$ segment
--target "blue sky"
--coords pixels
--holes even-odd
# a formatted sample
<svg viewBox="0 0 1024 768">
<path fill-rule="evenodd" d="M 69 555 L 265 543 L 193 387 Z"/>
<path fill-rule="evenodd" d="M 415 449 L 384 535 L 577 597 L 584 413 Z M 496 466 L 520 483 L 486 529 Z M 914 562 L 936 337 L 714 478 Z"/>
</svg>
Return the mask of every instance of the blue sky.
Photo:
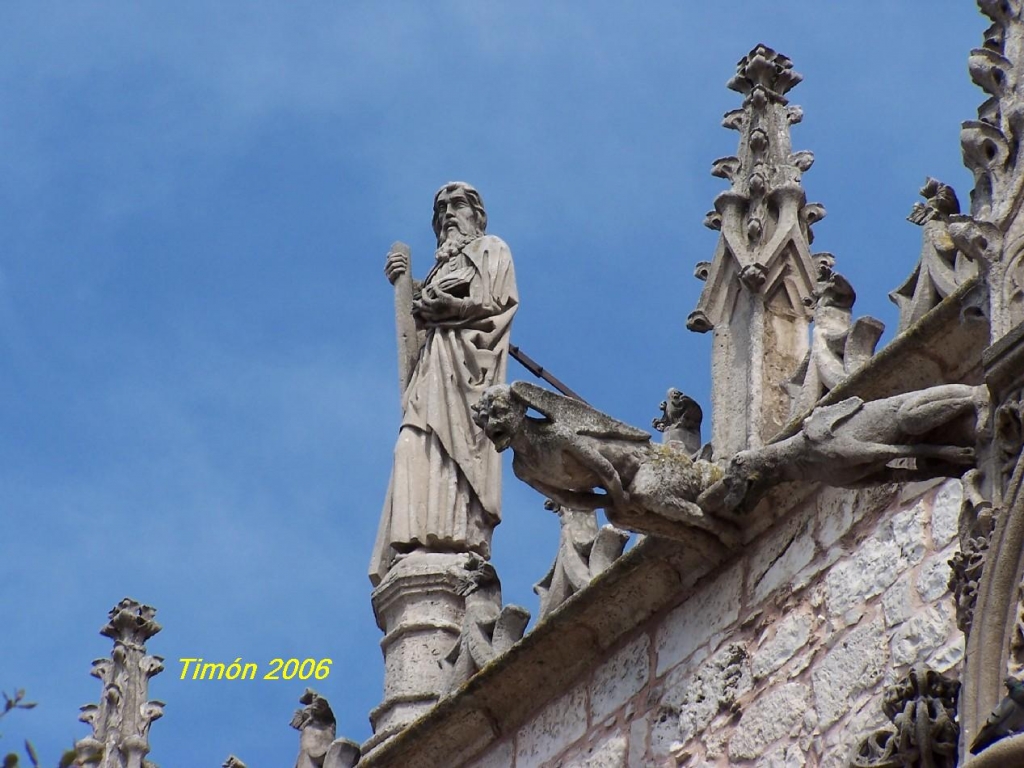
<svg viewBox="0 0 1024 768">
<path fill-rule="evenodd" d="M 287 726 L 304 683 L 179 680 L 181 656 L 267 664 L 272 657 L 333 658 L 333 672 L 316 686 L 333 704 L 341 736 L 368 738 L 367 712 L 381 699 L 382 667 L 366 572 L 399 419 L 392 292 L 382 273 L 385 251 L 397 238 L 412 244 L 414 274 L 422 278 L 432 253 L 431 197 L 442 182 L 464 178 L 482 191 L 493 232 L 512 246 L 521 301 L 512 340 L 600 409 L 646 428 L 670 385 L 694 395 L 708 410 L 710 339 L 683 328 L 701 290 L 692 267 L 712 255 L 717 235 L 700 224 L 725 182 L 708 175 L 713 159 L 735 153 L 737 134 L 718 125 L 741 97 L 725 87 L 737 60 L 761 41 L 790 56 L 806 80 L 790 94 L 806 113 L 792 144 L 817 155 L 804 186 L 830 213 L 815 229 L 815 250 L 830 251 L 860 294 L 855 310 L 897 324 L 887 296 L 912 271 L 921 231 L 904 220 L 927 174 L 954 185 L 966 209 L 972 181 L 960 161 L 959 122 L 972 118 L 984 95 L 968 81 L 966 58 L 988 24 L 969 2 L 751 3 L 648 2 L 633 10 L 617 3 L 34 2 L 0 4 L 0 574 L 0 689 L 27 688 L 40 707 L 4 719 L 0 747 L 11 750 L 29 736 L 48 762 L 88 728 L 76 722 L 78 707 L 99 696 L 89 661 L 109 653 L 110 642 L 97 634 L 109 608 L 127 594 L 155 606 L 165 628 L 149 645 L 168 662 L 150 692 L 168 706 L 152 732 L 153 759 L 167 768 L 213 766 L 234 752 L 254 768 L 293 762 L 298 734 Z M 557 519 L 506 471 L 504 517 L 493 546 L 507 601 L 538 608 L 530 586 L 544 574 L 557 548 Z"/>
</svg>

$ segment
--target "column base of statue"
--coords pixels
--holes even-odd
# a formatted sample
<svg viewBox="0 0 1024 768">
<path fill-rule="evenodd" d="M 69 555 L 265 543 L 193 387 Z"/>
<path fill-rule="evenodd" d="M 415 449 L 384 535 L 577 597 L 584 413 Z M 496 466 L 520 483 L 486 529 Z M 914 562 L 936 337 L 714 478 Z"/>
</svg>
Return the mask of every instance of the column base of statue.
<svg viewBox="0 0 1024 768">
<path fill-rule="evenodd" d="M 443 658 L 459 640 L 464 612 L 467 565 L 481 558 L 474 554 L 415 552 L 400 558 L 373 592 L 371 599 L 378 625 L 386 635 L 380 642 L 385 661 L 384 700 L 369 714 L 374 734 L 363 746 L 364 755 L 431 709 L 438 700 L 444 683 Z"/>
</svg>

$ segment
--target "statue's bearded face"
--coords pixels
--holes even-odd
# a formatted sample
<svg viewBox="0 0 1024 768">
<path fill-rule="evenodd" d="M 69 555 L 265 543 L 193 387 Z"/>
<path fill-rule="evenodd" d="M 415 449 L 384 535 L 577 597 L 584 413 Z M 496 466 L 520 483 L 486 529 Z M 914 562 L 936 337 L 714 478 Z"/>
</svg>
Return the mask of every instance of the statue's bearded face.
<svg viewBox="0 0 1024 768">
<path fill-rule="evenodd" d="M 466 193 L 463 189 L 457 187 L 453 189 L 445 189 L 440 192 L 435 203 L 434 219 L 438 228 L 438 242 L 443 243 L 454 237 L 471 237 L 478 234 L 482 231 L 477 214 Z"/>
</svg>

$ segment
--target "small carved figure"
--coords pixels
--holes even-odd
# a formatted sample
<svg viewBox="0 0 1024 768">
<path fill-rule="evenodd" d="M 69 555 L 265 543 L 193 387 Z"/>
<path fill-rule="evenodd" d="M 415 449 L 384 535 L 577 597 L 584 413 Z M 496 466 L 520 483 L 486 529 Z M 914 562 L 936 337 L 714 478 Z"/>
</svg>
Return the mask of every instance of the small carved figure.
<svg viewBox="0 0 1024 768">
<path fill-rule="evenodd" d="M 722 480 L 699 497 L 698 503 L 707 510 L 735 510 L 745 503 L 752 504 L 766 487 L 787 481 L 812 481 L 836 487 L 854 488 L 877 483 L 962 475 L 975 462 L 974 449 L 977 412 L 987 396 L 985 387 L 943 385 L 869 402 L 853 396 L 836 404 L 817 407 L 802 423 L 798 433 L 786 439 L 759 448 L 742 451 L 732 458 Z M 887 466 L 894 460 L 913 458 L 918 463 L 915 469 Z"/>
<path fill-rule="evenodd" d="M 1024 731 L 1024 681 L 1008 676 L 1004 681 L 1008 694 L 994 709 L 973 741 L 970 748 L 971 754 L 978 754 L 997 741 L 1008 736 Z"/>
<path fill-rule="evenodd" d="M 521 480 L 560 505 L 577 510 L 605 509 L 610 522 L 617 527 L 691 541 L 704 529 L 726 545 L 735 544 L 736 532 L 733 524 L 712 518 L 693 502 L 722 475 L 720 468 L 704 460 L 694 461 L 680 451 L 651 444 L 650 434 L 603 414 L 584 403 L 548 391 L 524 381 L 488 389 L 474 408 L 474 419 L 499 452 L 511 447 L 514 451 L 513 472 Z M 539 413 L 540 418 L 527 415 L 529 408 Z"/>
<path fill-rule="evenodd" d="M 890 295 L 890 299 L 899 306 L 900 318 L 897 333 L 902 333 L 965 281 L 977 273 L 977 266 L 958 249 L 950 235 L 949 226 L 950 217 L 960 213 L 960 205 L 953 188 L 929 176 L 920 191 L 926 202 L 915 203 L 907 220 L 923 227 L 923 241 L 921 255 L 917 265 L 908 279 Z"/>
<path fill-rule="evenodd" d="M 545 500 L 544 507 L 557 513 L 561 523 L 559 547 L 555 561 L 543 579 L 533 587 L 540 599 L 539 619 L 543 619 L 573 595 L 588 585 L 594 578 L 605 570 L 620 556 L 629 538 L 629 534 L 610 525 L 598 528 L 595 511 L 589 510 L 577 510 L 566 508 L 550 500 Z"/>
<path fill-rule="evenodd" d="M 663 415 L 652 420 L 652 426 L 663 434 L 663 442 L 670 444 L 675 443 L 681 444 L 684 451 L 695 458 L 701 449 L 701 427 L 703 416 L 702 410 L 697 402 L 677 389 L 670 388 L 664 401 L 659 405 Z"/>
<path fill-rule="evenodd" d="M 471 556 L 467 568 L 467 578 L 460 592 L 465 598 L 465 610 L 462 629 L 458 640 L 446 656 L 442 664 L 448 669 L 443 694 L 451 694 L 481 669 L 521 639 L 531 615 L 524 607 L 514 605 L 502 606 L 500 582 L 494 567 L 477 556 Z"/>
<path fill-rule="evenodd" d="M 819 273 L 816 289 L 810 349 L 796 372 L 783 386 L 791 397 L 790 418 L 795 417 L 806 412 L 841 381 L 868 362 L 884 329 L 884 323 L 867 315 L 852 321 L 852 308 L 857 296 L 851 284 L 841 275 L 832 269 L 834 257 L 823 253 L 816 256 Z"/>
<path fill-rule="evenodd" d="M 336 720 L 328 701 L 310 688 L 306 688 L 299 700 L 305 706 L 295 712 L 290 724 L 294 728 L 300 731 L 300 749 L 295 768 L 324 768 L 325 757 L 336 735 Z"/>
</svg>

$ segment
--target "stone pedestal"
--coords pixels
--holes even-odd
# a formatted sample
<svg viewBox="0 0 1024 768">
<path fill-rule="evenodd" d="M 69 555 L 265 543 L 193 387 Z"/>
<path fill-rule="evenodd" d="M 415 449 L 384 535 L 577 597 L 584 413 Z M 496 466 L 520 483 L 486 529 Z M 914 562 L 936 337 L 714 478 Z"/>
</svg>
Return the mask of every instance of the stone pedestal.
<svg viewBox="0 0 1024 768">
<path fill-rule="evenodd" d="M 440 697 L 444 680 L 441 661 L 458 641 L 462 626 L 467 586 L 467 566 L 475 555 L 417 552 L 400 559 L 373 592 L 371 599 L 378 625 L 385 634 L 381 644 L 385 660 L 384 701 L 369 714 L 374 734 L 363 746 L 364 754 L 431 709 Z"/>
</svg>

